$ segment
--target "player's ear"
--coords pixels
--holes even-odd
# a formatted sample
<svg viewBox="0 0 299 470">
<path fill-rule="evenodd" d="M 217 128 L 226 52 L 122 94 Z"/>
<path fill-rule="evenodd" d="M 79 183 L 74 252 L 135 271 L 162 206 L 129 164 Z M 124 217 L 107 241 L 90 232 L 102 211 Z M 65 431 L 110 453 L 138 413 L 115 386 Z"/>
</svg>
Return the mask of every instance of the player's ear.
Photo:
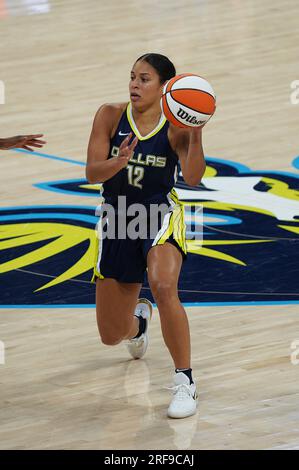
<svg viewBox="0 0 299 470">
<path fill-rule="evenodd" d="M 165 84 L 169 81 L 168 80 L 164 81 L 166 82 L 160 83 L 160 87 L 159 89 L 161 96 L 162 97 Z"/>
</svg>

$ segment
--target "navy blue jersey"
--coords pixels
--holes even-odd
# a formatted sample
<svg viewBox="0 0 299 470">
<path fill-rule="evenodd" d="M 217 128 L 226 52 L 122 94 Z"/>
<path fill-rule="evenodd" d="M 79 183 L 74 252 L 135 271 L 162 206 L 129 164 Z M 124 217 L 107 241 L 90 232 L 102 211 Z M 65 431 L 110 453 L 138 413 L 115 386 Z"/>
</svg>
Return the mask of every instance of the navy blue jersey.
<svg viewBox="0 0 299 470">
<path fill-rule="evenodd" d="M 178 156 L 171 148 L 167 134 L 169 126 L 169 122 L 162 116 L 158 125 L 151 133 L 144 137 L 140 135 L 132 115 L 131 104 L 130 102 L 122 115 L 118 126 L 114 135 L 110 142 L 109 158 L 118 156 L 119 148 L 122 142 L 129 133 L 133 132 L 139 139 L 133 155 L 127 166 L 103 184 L 103 196 L 105 201 L 111 204 L 116 203 L 118 196 L 126 196 L 127 200 L 127 204 L 136 202 L 146 204 L 167 200 L 167 195 L 174 186 L 177 172 Z"/>
</svg>

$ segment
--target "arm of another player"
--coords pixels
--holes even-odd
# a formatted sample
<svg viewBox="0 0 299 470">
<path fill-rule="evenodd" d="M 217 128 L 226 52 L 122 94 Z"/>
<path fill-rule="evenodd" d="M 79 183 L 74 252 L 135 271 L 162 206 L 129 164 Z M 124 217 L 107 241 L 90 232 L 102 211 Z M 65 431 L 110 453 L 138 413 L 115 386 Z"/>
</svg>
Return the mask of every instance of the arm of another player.
<svg viewBox="0 0 299 470">
<path fill-rule="evenodd" d="M 175 150 L 179 158 L 184 180 L 189 186 L 195 186 L 199 184 L 205 172 L 206 166 L 202 144 L 202 125 L 200 128 L 184 129 L 178 131 L 176 138 L 176 143 Z"/>
<path fill-rule="evenodd" d="M 23 135 L 15 136 L 7 138 L 0 138 L 0 149 L 5 150 L 16 148 L 23 148 L 30 151 L 35 151 L 31 147 L 41 148 L 46 142 L 38 138 L 43 137 L 43 134 L 36 134 L 34 135 Z"/>
<path fill-rule="evenodd" d="M 137 144 L 138 140 L 136 137 L 129 146 L 129 142 L 132 136 L 132 133 L 125 138 L 119 148 L 119 155 L 108 159 L 109 154 L 111 133 L 117 117 L 118 110 L 112 105 L 107 104 L 100 107 L 95 117 L 89 141 L 88 148 L 86 171 L 86 177 L 89 183 L 93 184 L 94 183 L 104 182 L 112 177 L 123 168 L 127 165 Z"/>
</svg>

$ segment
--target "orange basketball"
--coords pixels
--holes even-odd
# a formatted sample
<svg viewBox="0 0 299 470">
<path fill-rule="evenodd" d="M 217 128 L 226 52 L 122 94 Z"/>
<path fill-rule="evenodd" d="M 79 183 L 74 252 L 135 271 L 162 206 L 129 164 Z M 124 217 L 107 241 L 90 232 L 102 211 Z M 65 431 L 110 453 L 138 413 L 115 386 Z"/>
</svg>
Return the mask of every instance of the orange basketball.
<svg viewBox="0 0 299 470">
<path fill-rule="evenodd" d="M 212 86 L 203 78 L 194 74 L 186 73 L 172 78 L 165 84 L 161 101 L 161 107 L 166 119 L 176 126 L 181 128 L 192 127 L 198 127 L 206 123 L 214 113 L 216 108 L 216 97 Z"/>
</svg>

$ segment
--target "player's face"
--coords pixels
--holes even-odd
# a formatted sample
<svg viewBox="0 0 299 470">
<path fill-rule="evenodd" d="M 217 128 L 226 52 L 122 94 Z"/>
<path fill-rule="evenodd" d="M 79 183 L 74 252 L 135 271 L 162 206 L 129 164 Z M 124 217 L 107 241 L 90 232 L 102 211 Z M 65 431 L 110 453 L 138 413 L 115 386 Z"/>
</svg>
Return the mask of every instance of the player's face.
<svg viewBox="0 0 299 470">
<path fill-rule="evenodd" d="M 133 107 L 138 108 L 145 108 L 154 104 L 159 101 L 162 95 L 163 86 L 160 82 L 160 78 L 157 72 L 151 65 L 144 61 L 139 61 L 135 63 L 131 72 L 131 79 L 129 85 L 130 97 Z"/>
</svg>

